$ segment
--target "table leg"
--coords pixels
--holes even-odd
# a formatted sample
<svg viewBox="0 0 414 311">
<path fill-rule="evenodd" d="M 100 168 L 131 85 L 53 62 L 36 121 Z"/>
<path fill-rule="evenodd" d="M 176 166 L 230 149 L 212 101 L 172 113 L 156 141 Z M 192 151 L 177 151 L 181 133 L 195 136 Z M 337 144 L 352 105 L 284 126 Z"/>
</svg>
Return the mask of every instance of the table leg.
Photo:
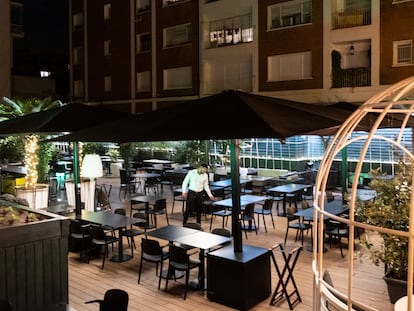
<svg viewBox="0 0 414 311">
<path fill-rule="evenodd" d="M 116 255 L 112 256 L 111 261 L 116 262 L 122 262 L 130 260 L 132 257 L 131 255 L 125 254 L 123 252 L 123 243 L 122 237 L 123 239 L 122 231 L 122 227 L 118 229 L 119 244 L 118 247 L 118 255 Z"/>
</svg>

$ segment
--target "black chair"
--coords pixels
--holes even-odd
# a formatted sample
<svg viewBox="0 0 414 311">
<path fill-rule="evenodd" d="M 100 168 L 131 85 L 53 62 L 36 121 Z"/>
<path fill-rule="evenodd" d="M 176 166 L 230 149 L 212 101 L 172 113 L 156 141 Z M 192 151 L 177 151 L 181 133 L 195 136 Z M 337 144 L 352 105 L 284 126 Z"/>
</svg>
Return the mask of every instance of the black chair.
<svg viewBox="0 0 414 311">
<path fill-rule="evenodd" d="M 135 191 L 135 184 L 136 186 L 135 180 L 134 178 L 130 176 L 129 171 L 125 169 L 121 169 L 119 170 L 120 178 L 119 199 L 121 199 L 121 192 L 124 191 L 124 199 L 125 199 L 127 194 L 129 194 L 134 191 Z"/>
<path fill-rule="evenodd" d="M 69 237 L 71 244 L 74 243 L 78 242 L 80 245 L 80 253 L 79 260 L 83 260 L 83 254 L 88 248 L 91 238 L 91 233 L 92 235 L 91 229 L 89 224 L 84 224 L 81 222 L 77 220 L 71 220 L 70 223 L 69 233 Z"/>
<path fill-rule="evenodd" d="M 157 216 L 161 215 L 165 215 L 166 217 L 167 224 L 169 225 L 169 222 L 167 210 L 167 205 L 165 197 L 164 199 L 157 199 L 152 207 L 152 208 L 149 209 L 148 214 L 151 216 L 154 226 L 157 227 Z"/>
<path fill-rule="evenodd" d="M 146 222 L 140 222 L 135 225 L 142 229 L 144 229 L 144 231 L 140 230 L 134 228 L 134 225 L 131 224 L 129 228 L 126 228 L 122 230 L 122 235 L 126 237 L 128 241 L 128 244 L 131 248 L 131 254 L 132 258 L 134 254 L 133 250 L 136 248 L 134 237 L 138 236 L 145 233 L 146 231 L 145 226 Z M 135 213 L 133 217 L 138 218 L 143 218 L 139 216 L 139 213 Z M 138 225 L 142 224 L 141 225 L 141 226 Z M 145 213 L 144 216 L 145 218 Z"/>
<path fill-rule="evenodd" d="M 104 267 L 105 259 L 109 254 L 108 245 L 113 245 L 113 244 L 118 242 L 118 238 L 115 237 L 110 235 L 107 235 L 102 227 L 98 226 L 91 226 L 92 231 L 92 235 L 91 244 L 100 250 L 101 252 L 102 248 L 104 249 L 103 254 L 103 256 L 101 268 L 102 270 Z"/>
<path fill-rule="evenodd" d="M 138 277 L 138 285 L 140 282 L 142 269 L 143 261 L 151 262 L 156 264 L 156 275 L 159 275 L 158 289 L 160 289 L 161 280 L 162 276 L 163 268 L 163 264 L 164 260 L 168 259 L 169 255 L 168 250 L 164 250 L 163 248 L 157 240 L 142 238 L 141 241 L 141 257 L 139 270 Z M 158 265 L 160 265 L 160 269 L 158 272 Z"/>
<path fill-rule="evenodd" d="M 264 224 L 265 230 L 267 233 L 267 228 L 265 218 L 266 214 L 267 215 L 271 217 L 272 224 L 274 229 L 275 229 L 275 227 L 273 215 L 273 202 L 274 204 L 273 198 L 270 198 L 265 200 L 263 204 L 258 203 L 255 207 L 254 212 L 254 213 L 258 215 L 257 220 L 257 225 L 259 228 L 260 222 L 260 215 L 262 215 L 263 222 Z"/>
<path fill-rule="evenodd" d="M 211 232 L 211 233 L 227 237 L 231 237 L 231 231 L 225 228 L 214 228 Z"/>
<path fill-rule="evenodd" d="M 180 271 L 185 272 L 185 285 L 184 300 L 186 299 L 189 281 L 190 270 L 201 266 L 201 261 L 190 256 L 185 248 L 171 244 L 170 243 L 169 250 L 169 275 L 173 275 L 175 280 L 176 271 Z M 167 292 L 168 282 L 168 278 L 166 278 L 166 282 L 165 289 Z"/>
<path fill-rule="evenodd" d="M 303 221 L 302 217 L 291 215 L 287 214 L 289 215 L 286 215 L 287 223 L 284 241 L 285 245 L 287 243 L 286 242 L 289 230 L 290 229 L 296 230 L 295 243 L 300 237 L 301 243 L 302 247 L 303 246 L 304 234 L 305 231 L 307 231 L 312 228 L 312 224 L 303 222 Z"/>
<path fill-rule="evenodd" d="M 328 237 L 329 245 L 331 249 L 334 242 L 338 243 L 340 249 L 341 257 L 344 257 L 343 252 L 342 245 L 342 241 L 341 241 L 343 237 L 349 240 L 349 226 L 345 223 L 337 221 L 332 219 L 328 219 L 325 223 L 325 233 Z"/>
<path fill-rule="evenodd" d="M 180 187 L 179 191 L 176 189 L 173 190 L 173 200 L 171 214 L 172 216 L 173 214 L 174 209 L 175 201 L 182 202 L 182 214 L 184 213 L 186 200 L 182 195 L 181 189 Z"/>
<path fill-rule="evenodd" d="M 127 311 L 128 308 L 129 296 L 127 292 L 123 290 L 119 289 L 111 289 L 106 291 L 103 299 L 98 299 L 85 302 L 85 304 L 94 303 L 99 303 L 99 310 L 102 311 Z"/>
<path fill-rule="evenodd" d="M 255 203 L 250 203 L 245 206 L 245 207 L 243 211 L 241 212 L 240 219 L 243 225 L 246 239 L 248 238 L 247 236 L 247 232 L 250 226 L 252 226 L 253 230 L 255 230 L 256 234 L 258 233 L 256 224 L 254 214 Z"/>
<path fill-rule="evenodd" d="M 150 194 L 152 191 L 152 193 L 157 195 L 160 184 L 160 179 L 157 177 L 150 177 L 146 178 L 144 186 L 144 193 L 146 194 Z"/>
<path fill-rule="evenodd" d="M 192 222 L 186 222 L 188 223 L 184 223 L 183 226 L 184 227 L 190 228 L 202 231 L 204 231 L 200 223 Z"/>
</svg>

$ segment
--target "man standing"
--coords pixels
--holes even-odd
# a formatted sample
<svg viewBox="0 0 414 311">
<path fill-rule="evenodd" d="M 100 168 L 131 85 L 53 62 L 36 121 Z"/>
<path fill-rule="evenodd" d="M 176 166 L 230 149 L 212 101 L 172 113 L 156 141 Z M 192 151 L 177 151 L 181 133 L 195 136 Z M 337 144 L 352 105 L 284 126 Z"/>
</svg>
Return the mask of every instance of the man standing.
<svg viewBox="0 0 414 311">
<path fill-rule="evenodd" d="M 183 224 L 187 222 L 190 215 L 195 208 L 196 214 L 196 219 L 197 223 L 201 223 L 201 214 L 203 206 L 203 192 L 205 191 L 211 200 L 214 200 L 214 197 L 211 192 L 209 187 L 208 168 L 207 164 L 202 164 L 196 169 L 190 170 L 183 181 L 182 186 L 182 195 L 186 200 L 186 209 L 184 213 Z"/>
</svg>

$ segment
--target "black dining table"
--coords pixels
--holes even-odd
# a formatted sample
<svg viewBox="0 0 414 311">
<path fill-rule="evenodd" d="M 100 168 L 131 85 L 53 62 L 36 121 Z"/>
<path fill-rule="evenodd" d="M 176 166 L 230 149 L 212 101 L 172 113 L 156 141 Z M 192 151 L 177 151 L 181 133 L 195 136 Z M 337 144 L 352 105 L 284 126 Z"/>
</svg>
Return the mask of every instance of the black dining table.
<svg viewBox="0 0 414 311">
<path fill-rule="evenodd" d="M 266 196 L 252 195 L 251 195 L 241 195 L 240 198 L 240 203 L 241 209 L 245 209 L 244 208 L 247 204 L 254 203 L 262 202 L 271 197 Z M 216 201 L 213 204 L 216 206 L 223 207 L 229 209 L 233 208 L 233 202 L 232 198 L 227 198 L 227 199 Z M 248 226 L 248 227 L 242 229 L 249 230 L 256 230 L 256 229 L 251 222 L 250 220 Z"/>
<path fill-rule="evenodd" d="M 312 185 L 306 184 L 301 184 L 292 183 L 288 184 L 277 186 L 267 189 L 267 193 L 274 195 L 278 195 L 279 194 L 283 195 L 283 216 L 286 216 L 286 200 L 287 194 L 295 194 L 306 189 L 310 187 L 312 187 Z"/>
<path fill-rule="evenodd" d="M 347 205 L 345 204 L 340 200 L 336 200 L 329 202 L 325 202 L 324 207 L 324 211 L 336 216 L 346 213 L 349 209 Z M 295 216 L 305 218 L 310 221 L 314 221 L 314 207 L 310 207 L 310 208 L 300 210 L 293 214 Z M 313 240 L 312 238 L 312 242 L 309 246 L 308 249 L 309 251 L 313 251 Z M 329 219 L 329 216 L 324 214 L 323 216 L 325 220 Z M 323 251 L 326 251 L 325 247 Z"/>
<path fill-rule="evenodd" d="M 134 196 L 130 198 L 131 202 L 134 201 L 142 203 L 144 203 L 145 207 L 145 211 L 147 224 L 147 229 L 150 228 L 154 228 L 154 226 L 151 226 L 149 220 L 149 212 L 150 208 L 149 207 L 150 203 L 155 204 L 156 201 L 161 199 L 165 199 L 167 198 L 161 195 L 155 194 L 152 195 L 148 194 L 149 195 L 144 195 Z M 132 214 L 132 210 L 131 208 L 131 212 Z"/>
<path fill-rule="evenodd" d="M 210 186 L 214 186 L 224 188 L 226 189 L 231 187 L 232 185 L 232 180 L 230 179 L 223 179 L 225 180 L 221 180 L 215 181 L 210 183 Z M 241 178 L 240 181 L 240 185 L 242 186 L 249 182 L 251 180 Z"/>
<path fill-rule="evenodd" d="M 175 242 L 189 246 L 199 248 L 199 258 L 201 263 L 199 271 L 198 282 L 193 286 L 198 289 L 205 290 L 205 252 L 211 248 L 231 242 L 232 238 L 206 232 L 190 228 L 172 225 L 170 225 L 148 232 L 146 235 L 169 241 L 171 243 Z"/>
<path fill-rule="evenodd" d="M 107 226 L 113 228 L 114 230 L 118 230 L 118 254 L 111 257 L 110 261 L 117 262 L 122 262 L 130 260 L 133 256 L 123 253 L 122 229 L 132 224 L 136 224 L 145 220 L 133 217 L 126 216 L 107 211 L 94 212 L 83 210 L 82 211 L 81 215 L 76 215 L 75 218 L 82 221 L 90 223 L 97 224 L 103 226 Z"/>
</svg>

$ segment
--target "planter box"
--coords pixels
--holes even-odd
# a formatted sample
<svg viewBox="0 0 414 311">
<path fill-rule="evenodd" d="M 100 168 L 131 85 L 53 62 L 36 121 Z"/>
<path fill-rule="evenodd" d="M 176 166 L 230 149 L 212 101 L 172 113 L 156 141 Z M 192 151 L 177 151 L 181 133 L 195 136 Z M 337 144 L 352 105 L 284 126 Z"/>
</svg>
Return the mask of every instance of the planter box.
<svg viewBox="0 0 414 311">
<path fill-rule="evenodd" d="M 35 222 L 20 224 L 12 226 L 0 227 L 0 299 L 7 299 L 12 305 L 14 311 L 32 310 L 37 311 L 43 310 L 51 304 L 68 303 L 68 247 L 69 219 L 61 216 L 25 207 L 6 201 L 0 200 L 0 204 L 20 208 L 37 214 L 45 219 Z"/>
<path fill-rule="evenodd" d="M 29 208 L 38 209 L 47 208 L 48 206 L 49 192 L 49 188 L 48 184 L 37 184 L 35 188 L 27 188 L 24 186 L 16 186 L 15 191 L 16 197 L 26 199 L 29 204 Z"/>
</svg>

